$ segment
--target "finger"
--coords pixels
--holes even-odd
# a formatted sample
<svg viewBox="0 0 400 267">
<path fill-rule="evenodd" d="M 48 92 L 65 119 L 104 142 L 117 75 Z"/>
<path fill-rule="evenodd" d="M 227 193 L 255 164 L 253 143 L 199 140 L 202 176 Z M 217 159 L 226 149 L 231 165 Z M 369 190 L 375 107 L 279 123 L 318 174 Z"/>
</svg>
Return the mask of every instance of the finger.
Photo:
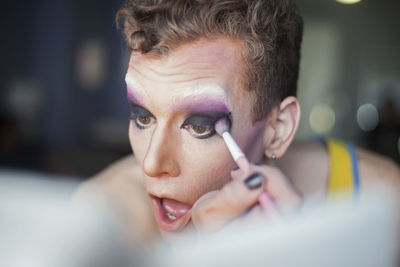
<svg viewBox="0 0 400 267">
<path fill-rule="evenodd" d="M 238 178 L 243 176 L 246 173 L 242 171 L 242 170 L 238 168 L 236 169 L 235 169 L 231 171 L 231 175 L 232 179 L 238 179 Z"/>
<path fill-rule="evenodd" d="M 254 166 L 254 170 L 260 173 L 265 177 L 266 181 L 264 185 L 265 190 L 276 205 L 281 213 L 284 214 L 292 213 L 294 210 L 298 209 L 301 204 L 301 199 L 300 195 L 294 188 L 290 182 L 282 172 L 278 168 L 271 166 L 264 165 L 260 166 Z"/>
<path fill-rule="evenodd" d="M 266 214 L 273 220 L 276 222 L 280 222 L 281 218 L 280 213 L 276 205 L 267 192 L 263 191 L 259 196 L 258 201 L 260 205 L 262 208 L 261 210 Z M 251 170 L 255 170 L 257 166 L 255 165 L 251 165 Z M 238 172 L 236 173 L 237 177 L 236 179 L 240 179 L 240 176 L 238 176 Z"/>
<path fill-rule="evenodd" d="M 231 171 L 231 175 L 233 179 L 237 179 L 241 177 L 243 177 L 243 175 L 249 175 L 254 172 L 255 172 L 254 167 L 255 166 L 257 165 L 255 165 L 250 163 L 249 168 L 248 172 L 247 170 L 246 172 L 239 168 L 234 169 Z"/>
<path fill-rule="evenodd" d="M 223 226 L 234 219 L 239 216 L 256 203 L 259 195 L 263 191 L 264 183 L 264 177 L 258 173 L 254 173 L 247 177 L 241 177 L 241 179 L 234 180 L 224 186 L 218 193 L 214 193 L 210 196 L 207 194 L 196 202 L 192 209 L 192 220 L 198 230 L 202 232 L 213 232 L 220 229 Z"/>
</svg>

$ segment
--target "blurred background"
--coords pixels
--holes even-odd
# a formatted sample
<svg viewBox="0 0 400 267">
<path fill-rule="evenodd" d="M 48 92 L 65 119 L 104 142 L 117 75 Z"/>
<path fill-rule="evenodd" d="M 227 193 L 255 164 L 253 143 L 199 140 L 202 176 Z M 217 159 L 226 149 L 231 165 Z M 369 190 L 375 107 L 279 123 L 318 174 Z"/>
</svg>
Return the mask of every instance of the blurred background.
<svg viewBox="0 0 400 267">
<path fill-rule="evenodd" d="M 131 152 L 128 140 L 128 108 L 125 96 L 124 76 L 129 56 L 121 34 L 115 28 L 114 16 L 123 1 L 67 0 L 28 0 L 24 1 L 1 1 L 1 18 L 2 27 L 0 87 L 0 168 L 36 171 L 70 177 L 79 180 L 95 174 L 113 161 Z M 387 155 L 400 163 L 400 37 L 400 0 L 365 0 L 351 4 L 340 3 L 334 0 L 296 0 L 305 23 L 301 70 L 298 95 L 302 106 L 302 120 L 297 139 L 311 139 L 316 136 L 327 135 L 351 141 L 360 146 Z"/>
</svg>

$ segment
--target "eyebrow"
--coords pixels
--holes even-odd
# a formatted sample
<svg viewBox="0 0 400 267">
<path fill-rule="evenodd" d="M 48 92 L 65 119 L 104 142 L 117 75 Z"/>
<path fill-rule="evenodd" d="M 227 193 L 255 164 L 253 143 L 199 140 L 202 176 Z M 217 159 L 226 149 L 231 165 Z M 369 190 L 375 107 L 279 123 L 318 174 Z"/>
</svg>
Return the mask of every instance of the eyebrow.
<svg viewBox="0 0 400 267">
<path fill-rule="evenodd" d="M 172 107 L 173 112 L 178 112 L 183 111 L 187 112 L 191 114 L 208 114 L 209 112 L 213 113 L 217 112 L 218 113 L 228 113 L 230 112 L 226 103 L 225 100 L 216 98 L 209 95 L 199 95 L 192 98 L 186 98 L 174 104 L 173 109 Z"/>
<path fill-rule="evenodd" d="M 172 108 L 172 112 L 178 112 L 182 110 L 187 110 L 192 113 L 195 112 L 203 112 L 212 111 L 228 113 L 229 112 L 228 103 L 227 105 L 225 90 L 221 86 L 212 84 L 204 84 L 202 85 L 198 85 L 178 99 L 174 104 Z"/>
<path fill-rule="evenodd" d="M 188 92 L 179 97 L 174 103 L 172 107 L 171 112 L 176 113 L 184 111 L 192 114 L 196 113 L 203 114 L 226 113 L 227 114 L 231 112 L 228 107 L 225 94 L 223 88 L 218 85 L 198 85 Z M 132 103 L 137 105 L 144 106 L 142 99 L 142 97 L 133 86 L 127 84 L 127 96 L 128 102 Z"/>
</svg>

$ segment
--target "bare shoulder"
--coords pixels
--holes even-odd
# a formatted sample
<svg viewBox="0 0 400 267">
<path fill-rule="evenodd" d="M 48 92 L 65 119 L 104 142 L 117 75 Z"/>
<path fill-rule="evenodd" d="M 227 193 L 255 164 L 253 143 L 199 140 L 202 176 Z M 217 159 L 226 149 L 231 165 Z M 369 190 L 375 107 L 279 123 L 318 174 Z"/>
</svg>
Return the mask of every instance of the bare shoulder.
<svg viewBox="0 0 400 267">
<path fill-rule="evenodd" d="M 313 141 L 295 141 L 290 147 L 285 155 L 277 161 L 277 165 L 292 181 L 294 186 L 303 194 L 323 193 L 326 191 L 329 174 L 329 155 L 325 146 L 321 143 Z M 392 160 L 386 157 L 361 148 L 356 148 L 356 152 L 361 183 L 362 187 L 372 187 L 378 183 L 391 186 L 394 189 L 400 189 L 400 175 L 399 166 Z"/>
<path fill-rule="evenodd" d="M 291 180 L 295 188 L 300 191 L 304 195 L 324 194 L 325 193 L 328 176 L 329 166 L 329 156 L 323 144 L 318 142 L 310 141 L 302 141 L 296 140 L 290 147 L 284 156 L 277 161 L 277 165 Z"/>
<path fill-rule="evenodd" d="M 400 170 L 398 165 L 391 159 L 386 157 L 361 148 L 357 148 L 356 153 L 358 160 L 358 164 L 361 181 L 362 185 L 367 186 L 373 185 L 377 183 L 386 184 L 390 186 L 394 186 L 400 189 Z"/>
<path fill-rule="evenodd" d="M 140 172 L 140 168 L 134 157 L 131 154 L 115 162 L 108 166 L 102 171 L 81 184 L 78 188 L 77 193 L 100 193 L 100 191 L 108 191 L 115 187 L 119 187 L 123 185 L 128 185 L 141 186 Z"/>
</svg>

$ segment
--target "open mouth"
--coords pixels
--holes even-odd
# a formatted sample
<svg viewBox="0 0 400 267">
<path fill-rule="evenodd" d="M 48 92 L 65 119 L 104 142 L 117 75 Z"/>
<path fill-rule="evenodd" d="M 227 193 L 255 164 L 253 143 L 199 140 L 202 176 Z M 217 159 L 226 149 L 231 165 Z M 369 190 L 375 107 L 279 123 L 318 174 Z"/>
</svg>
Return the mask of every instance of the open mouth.
<svg viewBox="0 0 400 267">
<path fill-rule="evenodd" d="M 153 211 L 157 223 L 162 230 L 171 232 L 173 231 L 177 231 L 185 226 L 190 219 L 191 215 L 191 206 L 187 204 L 168 198 L 159 198 L 151 195 L 152 199 L 152 203 Z"/>
</svg>

